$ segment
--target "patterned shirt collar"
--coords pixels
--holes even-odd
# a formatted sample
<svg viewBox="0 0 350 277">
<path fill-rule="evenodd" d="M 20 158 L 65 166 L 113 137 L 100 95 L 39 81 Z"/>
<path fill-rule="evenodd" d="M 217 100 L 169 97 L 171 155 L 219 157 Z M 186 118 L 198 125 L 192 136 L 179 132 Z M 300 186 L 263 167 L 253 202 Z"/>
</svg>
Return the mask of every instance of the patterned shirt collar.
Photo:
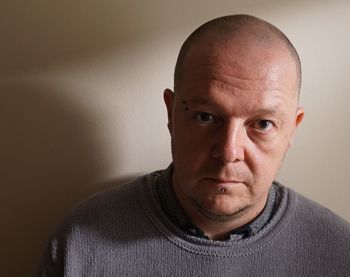
<svg viewBox="0 0 350 277">
<path fill-rule="evenodd" d="M 156 179 L 156 188 L 159 198 L 161 206 L 164 212 L 173 223 L 185 232 L 193 236 L 201 238 L 209 239 L 204 233 L 203 231 L 193 224 L 179 203 L 172 186 L 172 176 L 173 168 L 172 164 Z M 279 201 L 279 193 L 277 187 L 272 183 L 269 193 L 267 201 L 263 210 L 255 219 L 241 227 L 231 231 L 229 240 L 238 240 L 252 236 L 259 232 L 269 221 L 277 209 Z"/>
</svg>

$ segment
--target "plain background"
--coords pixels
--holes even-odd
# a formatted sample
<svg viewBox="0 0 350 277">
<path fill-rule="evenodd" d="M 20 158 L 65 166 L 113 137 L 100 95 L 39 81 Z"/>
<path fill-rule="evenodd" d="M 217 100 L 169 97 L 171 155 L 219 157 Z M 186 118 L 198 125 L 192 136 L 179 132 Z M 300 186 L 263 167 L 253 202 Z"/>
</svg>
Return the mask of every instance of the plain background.
<svg viewBox="0 0 350 277">
<path fill-rule="evenodd" d="M 348 202 L 350 191 L 348 176 L 350 151 L 349 102 L 350 35 L 348 29 L 350 25 L 350 2 L 346 0 L 318 1 L 219 0 L 215 1 L 203 0 L 94 1 L 90 0 L 78 1 L 3 0 L 0 4 L 0 179 L 1 186 L 0 205 L 0 276 L 29 276 L 34 274 L 48 237 L 69 210 L 80 201 L 95 192 L 147 172 L 166 167 L 171 160 L 169 138 L 166 127 L 166 113 L 161 94 L 166 87 L 172 88 L 172 76 L 177 53 L 183 41 L 197 26 L 214 17 L 236 13 L 248 13 L 262 18 L 274 24 L 286 33 L 299 51 L 303 66 L 303 79 L 301 103 L 306 111 L 305 121 L 297 133 L 297 139 L 279 176 L 279 180 L 350 220 L 350 208 Z"/>
</svg>

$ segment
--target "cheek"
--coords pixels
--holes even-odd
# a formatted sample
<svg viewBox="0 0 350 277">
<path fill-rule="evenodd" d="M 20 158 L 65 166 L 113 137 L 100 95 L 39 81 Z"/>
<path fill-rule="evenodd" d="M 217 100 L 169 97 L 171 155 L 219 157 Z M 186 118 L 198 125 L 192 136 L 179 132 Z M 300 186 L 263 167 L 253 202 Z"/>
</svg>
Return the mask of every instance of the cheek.
<svg viewBox="0 0 350 277">
<path fill-rule="evenodd" d="M 247 152 L 247 160 L 251 160 L 253 165 L 253 170 L 257 178 L 263 179 L 267 181 L 271 181 L 275 178 L 278 171 L 285 156 L 288 146 L 289 136 L 283 135 L 281 134 L 268 141 L 264 141 L 259 143 L 254 144 L 253 150 Z"/>
<path fill-rule="evenodd" d="M 263 155 L 271 159 L 272 160 L 279 160 L 283 157 L 285 152 L 288 148 L 291 135 L 290 127 L 289 129 L 288 126 L 284 126 L 286 127 L 282 128 L 269 136 L 268 137 L 259 139 L 255 142 L 254 143 L 257 147 L 261 153 Z"/>
<path fill-rule="evenodd" d="M 201 133 L 196 132 L 191 128 L 184 124 L 180 124 L 177 122 L 174 126 L 172 137 L 172 144 L 173 160 L 175 168 L 178 173 L 177 177 L 181 183 L 186 184 L 186 191 L 190 187 L 196 182 L 197 178 L 200 174 L 202 168 L 210 162 L 210 136 L 206 136 Z"/>
<path fill-rule="evenodd" d="M 188 131 L 183 131 L 179 130 L 178 132 L 174 132 L 174 134 L 172 138 L 173 150 L 174 159 L 177 159 L 186 164 L 190 167 L 194 167 L 198 165 L 198 166 L 210 157 L 210 148 L 211 150 L 210 142 L 207 137 L 198 136 L 194 132 Z"/>
<path fill-rule="evenodd" d="M 186 155 L 189 158 L 193 158 L 190 154 L 194 155 L 198 158 L 197 156 L 202 156 L 209 152 L 211 147 L 211 134 L 198 130 L 198 128 L 187 122 L 182 118 L 174 121 L 174 126 L 173 131 L 172 138 L 174 142 L 174 145 L 177 150 L 182 151 L 178 154 Z"/>
</svg>

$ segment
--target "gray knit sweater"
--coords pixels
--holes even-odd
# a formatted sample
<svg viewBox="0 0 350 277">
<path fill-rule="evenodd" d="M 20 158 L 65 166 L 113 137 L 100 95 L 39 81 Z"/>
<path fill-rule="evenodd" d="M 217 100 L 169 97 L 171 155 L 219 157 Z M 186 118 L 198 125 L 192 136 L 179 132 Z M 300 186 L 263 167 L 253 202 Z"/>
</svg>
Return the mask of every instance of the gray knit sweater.
<svg viewBox="0 0 350 277">
<path fill-rule="evenodd" d="M 40 276 L 196 276 L 323 276 L 350 276 L 350 224 L 327 209 L 283 186 L 279 185 L 282 199 L 280 206 L 268 224 L 254 236 L 237 241 L 215 241 L 198 238 L 188 235 L 173 224 L 161 210 L 155 189 L 155 176 L 160 175 L 159 171 L 143 177 L 134 182 L 118 188 L 99 193 L 83 203 L 73 212 L 49 242 L 48 248 L 41 267 Z"/>
</svg>

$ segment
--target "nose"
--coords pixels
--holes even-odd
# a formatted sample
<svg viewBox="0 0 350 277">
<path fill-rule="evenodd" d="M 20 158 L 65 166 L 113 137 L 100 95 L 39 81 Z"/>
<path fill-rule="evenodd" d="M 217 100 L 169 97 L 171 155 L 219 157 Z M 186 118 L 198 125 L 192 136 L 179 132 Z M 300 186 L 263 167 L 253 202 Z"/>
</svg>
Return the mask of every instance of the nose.
<svg viewBox="0 0 350 277">
<path fill-rule="evenodd" d="M 216 159 L 220 160 L 225 163 L 231 163 L 239 161 L 243 161 L 245 156 L 244 149 L 245 131 L 244 127 L 239 124 L 235 123 L 228 123 L 221 127 L 221 128 L 216 135 L 216 138 L 212 150 L 212 157 Z"/>
</svg>

